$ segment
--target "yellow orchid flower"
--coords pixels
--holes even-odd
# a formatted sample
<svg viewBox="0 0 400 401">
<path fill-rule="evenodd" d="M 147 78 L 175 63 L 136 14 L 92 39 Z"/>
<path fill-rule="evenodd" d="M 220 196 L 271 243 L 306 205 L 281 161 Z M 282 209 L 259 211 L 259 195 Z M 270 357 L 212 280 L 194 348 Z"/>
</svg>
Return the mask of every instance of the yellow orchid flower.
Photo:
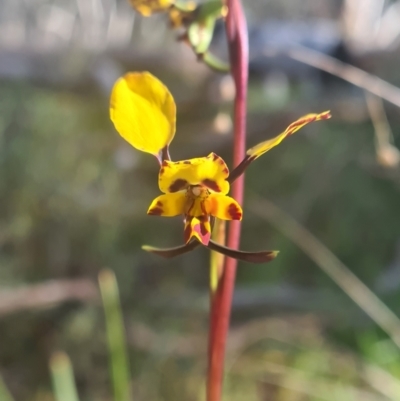
<svg viewBox="0 0 400 401">
<path fill-rule="evenodd" d="M 129 0 L 132 7 L 141 14 L 146 17 L 147 17 L 157 12 L 162 12 L 168 10 L 174 2 L 174 0 Z"/>
<path fill-rule="evenodd" d="M 232 182 L 243 173 L 250 163 L 308 123 L 330 118 L 329 112 L 307 115 L 292 123 L 283 133 L 272 139 L 263 142 L 250 149 L 243 160 L 231 173 L 223 159 L 214 153 L 203 157 L 174 162 L 170 160 L 168 148 L 175 134 L 176 116 L 176 107 L 172 95 L 160 81 L 148 72 L 131 72 L 118 79 L 112 90 L 110 102 L 110 117 L 119 134 L 137 149 L 155 155 L 160 163 L 158 182 L 160 190 L 163 194 L 153 200 L 147 213 L 151 215 L 170 217 L 180 215 L 184 216 L 184 235 L 185 245 L 168 249 L 162 249 L 146 246 L 142 248 L 168 258 L 190 251 L 200 244 L 231 257 L 255 263 L 266 262 L 276 257 L 277 251 L 247 252 L 239 251 L 224 247 L 212 241 L 210 237 L 214 217 L 225 220 L 242 220 L 242 207 L 232 198 L 227 196 Z"/>
<path fill-rule="evenodd" d="M 187 244 L 194 237 L 203 244 L 208 245 L 211 233 L 210 216 L 225 220 L 242 220 L 242 210 L 239 204 L 232 198 L 227 196 L 230 186 L 226 179 L 229 175 L 229 171 L 223 159 L 214 153 L 212 153 L 206 157 L 173 162 L 167 160 L 162 163 L 159 175 L 159 188 L 164 194 L 154 199 L 149 208 L 147 214 L 152 215 L 168 216 L 185 215 L 184 239 Z"/>
<path fill-rule="evenodd" d="M 185 26 L 194 19 L 194 12 L 198 6 L 194 1 L 184 2 L 173 0 L 129 0 L 132 7 L 144 17 L 148 17 L 155 13 L 164 12 L 168 14 L 171 25 L 174 30 Z"/>
</svg>

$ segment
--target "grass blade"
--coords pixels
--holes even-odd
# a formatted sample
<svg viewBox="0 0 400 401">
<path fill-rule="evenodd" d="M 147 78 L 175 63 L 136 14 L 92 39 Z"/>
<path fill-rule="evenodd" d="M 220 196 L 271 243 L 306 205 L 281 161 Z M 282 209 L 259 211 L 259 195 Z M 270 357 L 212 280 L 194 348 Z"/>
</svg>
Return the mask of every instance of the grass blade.
<svg viewBox="0 0 400 401">
<path fill-rule="evenodd" d="M 2 378 L 0 376 L 0 400 L 5 401 L 14 401 L 14 399 L 9 391 Z"/>
<path fill-rule="evenodd" d="M 75 384 L 73 369 L 69 357 L 63 352 L 56 352 L 52 357 L 50 361 L 50 367 L 52 378 L 54 392 L 56 401 L 79 401 L 78 396 Z"/>
<path fill-rule="evenodd" d="M 363 310 L 382 330 L 386 332 L 393 342 L 400 348 L 400 318 L 382 302 L 373 291 L 372 291 L 346 266 L 323 244 L 306 229 L 291 217 L 271 202 L 257 196 L 253 196 L 253 200 L 250 202 L 249 209 L 256 215 L 272 224 L 301 249 Z"/>
<path fill-rule="evenodd" d="M 108 346 L 111 360 L 111 372 L 115 401 L 130 401 L 129 368 L 126 345 L 125 334 L 125 330 L 123 322 L 117 282 L 114 273 L 110 270 L 103 270 L 99 275 L 99 282 L 105 315 L 106 326 Z"/>
</svg>

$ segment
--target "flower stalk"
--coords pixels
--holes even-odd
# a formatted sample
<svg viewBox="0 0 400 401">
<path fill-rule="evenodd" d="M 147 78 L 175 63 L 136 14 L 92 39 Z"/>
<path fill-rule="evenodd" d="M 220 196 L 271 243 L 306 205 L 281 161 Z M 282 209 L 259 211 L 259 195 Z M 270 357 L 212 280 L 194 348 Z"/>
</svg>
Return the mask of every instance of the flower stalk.
<svg viewBox="0 0 400 401">
<path fill-rule="evenodd" d="M 227 0 L 228 13 L 226 17 L 226 30 L 230 57 L 231 73 L 234 80 L 236 91 L 234 106 L 234 132 L 233 163 L 234 167 L 238 166 L 245 157 L 246 147 L 246 124 L 247 102 L 248 68 L 248 36 L 246 20 L 240 0 Z M 236 276 L 237 260 L 227 256 L 217 288 L 211 299 L 211 311 L 209 345 L 209 358 L 207 388 L 207 401 L 221 401 L 224 370 L 224 362 L 226 343 L 230 320 L 232 300 Z M 241 226 L 241 221 L 234 221 L 230 223 L 227 244 L 229 248 L 238 249 L 240 240 Z M 244 175 L 242 174 L 236 180 L 232 187 L 233 197 L 242 205 L 244 190 Z"/>
</svg>

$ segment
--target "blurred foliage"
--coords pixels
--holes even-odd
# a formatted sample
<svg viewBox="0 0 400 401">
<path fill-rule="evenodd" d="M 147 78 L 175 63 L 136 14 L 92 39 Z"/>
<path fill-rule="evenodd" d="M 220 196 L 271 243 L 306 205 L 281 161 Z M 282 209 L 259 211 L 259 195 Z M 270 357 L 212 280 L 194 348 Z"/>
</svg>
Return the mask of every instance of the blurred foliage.
<svg viewBox="0 0 400 401">
<path fill-rule="evenodd" d="M 108 93 L 90 81 L 73 87 L 4 79 L 0 83 L 0 291 L 53 279 L 84 277 L 94 280 L 105 265 L 114 271 L 118 281 L 132 373 L 133 400 L 198 400 L 203 398 L 208 316 L 208 251 L 201 249 L 168 262 L 141 251 L 140 246 L 145 243 L 160 246 L 176 245 L 182 242 L 180 220 L 156 218 L 145 214 L 150 201 L 157 195 L 157 164 L 152 157 L 135 152 L 116 135 L 108 118 Z M 281 132 L 291 121 L 304 114 L 332 108 L 333 119 L 307 127 L 253 164 L 246 175 L 247 201 L 255 194 L 268 198 L 288 212 L 326 245 L 395 312 L 400 314 L 399 196 L 400 168 L 387 169 L 376 162 L 373 130 L 362 92 L 344 85 L 303 82 L 277 86 L 277 81 L 253 77 L 250 83 L 248 130 L 248 146 Z M 240 265 L 226 380 L 226 400 L 239 401 L 396 400 L 400 391 L 399 351 L 384 335 L 315 264 L 285 237 L 251 212 L 244 203 L 242 248 L 252 250 L 268 248 L 281 250 L 278 259 L 266 266 Z M 55 350 L 63 350 L 70 356 L 81 401 L 110 401 L 112 392 L 103 312 L 99 300 L 91 303 L 68 302 L 43 309 L 0 315 L 0 373 L 16 401 L 53 401 L 48 363 Z M 170 87 L 178 103 L 178 131 L 171 148 L 174 159 L 201 156 L 213 151 L 231 161 L 231 131 L 217 134 L 212 125 L 217 114 L 231 112 L 229 97 L 225 101 L 218 90 L 227 83 L 185 59 L 183 68 L 171 72 L 168 58 L 122 61 L 117 69 L 150 69 Z M 400 147 L 398 110 L 385 105 L 396 145 Z M 293 2 L 274 2 L 279 17 Z M 0 381 L 0 400 L 11 398 Z M 394 64 L 384 65 L 396 76 Z M 100 57 L 92 66 L 104 66 Z M 258 2 L 252 13 L 264 7 Z M 302 16 L 305 8 L 295 8 Z"/>
<path fill-rule="evenodd" d="M 172 261 L 160 260 L 139 250 L 142 243 L 170 245 L 180 243 L 180 223 L 172 219 L 156 219 L 145 215 L 147 203 L 157 192 L 157 166 L 152 159 L 136 154 L 113 133 L 107 114 L 107 98 L 96 93 L 61 92 L 16 82 L 2 82 L 2 96 L 0 105 L 1 137 L 1 278 L 3 287 L 36 282 L 45 279 L 84 276 L 95 277 L 102 266 L 112 266 L 120 281 L 123 310 L 128 323 L 128 336 L 131 347 L 133 374 L 138 399 L 176 399 L 177 394 L 187 394 L 187 399 L 195 399 L 202 390 L 205 355 L 179 357 L 166 353 L 160 355 L 170 338 L 186 331 L 206 336 L 207 318 L 207 251 L 201 250 Z M 372 289 L 388 268 L 395 254 L 395 245 L 398 240 L 398 185 L 384 174 L 374 161 L 373 130 L 368 122 L 350 123 L 337 119 L 317 124 L 292 138 L 253 165 L 247 175 L 248 197 L 255 193 L 268 197 L 287 210 L 326 244 Z M 47 361 L 54 349 L 64 349 L 73 359 L 78 388 L 84 399 L 100 399 L 109 392 L 107 374 L 106 339 L 99 307 L 68 304 L 47 310 L 7 316 L 0 321 L 0 342 L 9 345 L 0 350 L 2 372 L 18 400 L 42 399 L 49 384 Z M 315 293 L 315 301 L 307 304 L 307 312 L 319 315 L 323 309 L 320 324 L 332 342 L 353 350 L 398 376 L 400 368 L 397 359 L 389 357 L 398 351 L 385 345 L 384 336 L 354 307 L 337 310 L 335 304 L 351 304 L 327 277 L 280 234 L 246 210 L 243 228 L 243 248 L 255 249 L 268 247 L 281 250 L 279 258 L 270 266 L 241 266 L 238 273 L 238 287 L 260 292 L 261 288 L 278 287 L 283 283 Z M 253 307 L 239 304 L 234 313 L 234 322 L 244 324 L 248 318 L 274 314 L 285 320 L 288 313 L 305 313 L 295 295 L 282 303 L 273 299 Z M 149 349 L 134 345 L 135 330 L 129 330 L 129 323 L 142 320 L 156 331 L 166 332 L 161 343 Z M 247 371 L 246 378 L 228 379 L 227 386 L 232 392 L 231 400 L 240 399 L 240 394 L 254 394 L 255 401 L 265 386 Z M 281 112 L 268 124 L 271 115 L 250 110 L 250 118 L 264 122 L 250 131 L 249 144 L 272 131 L 269 125 L 282 129 L 289 118 Z M 331 353 L 323 344 L 318 352 L 310 344 L 305 346 L 301 357 L 284 347 L 285 363 L 293 369 L 307 370 L 315 353 Z M 184 135 L 197 135 L 188 129 L 193 123 L 182 118 L 173 151 L 186 157 L 197 152 Z M 398 310 L 399 293 L 383 292 L 382 297 L 394 310 Z M 217 138 L 218 152 L 229 154 L 225 139 Z M 350 384 L 357 386 L 358 376 L 356 367 L 350 373 Z M 256 353 L 251 363 L 254 368 L 263 362 L 262 354 Z M 316 289 L 330 289 L 332 297 L 324 299 L 324 292 Z M 214 147 L 205 142 L 203 154 Z M 329 365 L 329 357 L 320 357 Z"/>
</svg>

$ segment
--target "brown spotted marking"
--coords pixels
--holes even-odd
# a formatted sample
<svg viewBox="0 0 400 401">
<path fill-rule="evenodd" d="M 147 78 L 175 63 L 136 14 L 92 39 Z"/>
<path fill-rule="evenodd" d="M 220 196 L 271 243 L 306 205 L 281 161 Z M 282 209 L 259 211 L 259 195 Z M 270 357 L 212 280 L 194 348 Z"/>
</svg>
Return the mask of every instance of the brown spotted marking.
<svg viewBox="0 0 400 401">
<path fill-rule="evenodd" d="M 241 220 L 242 216 L 242 213 L 235 203 L 231 203 L 228 208 L 227 210 L 227 214 L 231 217 L 232 220 Z"/>
<path fill-rule="evenodd" d="M 303 126 L 314 121 L 315 121 L 316 117 L 310 117 L 312 118 L 302 119 L 291 124 L 290 125 L 287 130 L 288 132 L 288 136 L 292 135 L 294 133 L 293 130 L 297 130 L 295 132 Z"/>
<path fill-rule="evenodd" d="M 221 190 L 217 183 L 215 181 L 208 179 L 206 179 L 202 181 L 202 184 L 214 191 L 217 192 L 221 192 Z"/>
<path fill-rule="evenodd" d="M 182 179 L 177 179 L 171 184 L 169 188 L 169 192 L 176 192 L 183 189 L 187 186 L 188 182 L 186 180 Z"/>
<path fill-rule="evenodd" d="M 208 221 L 208 216 L 204 215 L 206 216 L 202 216 L 198 217 L 200 221 L 200 229 L 202 236 L 205 236 L 210 233 L 209 232 L 206 225 Z"/>
<path fill-rule="evenodd" d="M 154 208 L 153 208 L 148 211 L 148 215 L 155 215 L 159 216 L 163 213 L 163 209 L 160 207 L 156 207 Z"/>
</svg>

